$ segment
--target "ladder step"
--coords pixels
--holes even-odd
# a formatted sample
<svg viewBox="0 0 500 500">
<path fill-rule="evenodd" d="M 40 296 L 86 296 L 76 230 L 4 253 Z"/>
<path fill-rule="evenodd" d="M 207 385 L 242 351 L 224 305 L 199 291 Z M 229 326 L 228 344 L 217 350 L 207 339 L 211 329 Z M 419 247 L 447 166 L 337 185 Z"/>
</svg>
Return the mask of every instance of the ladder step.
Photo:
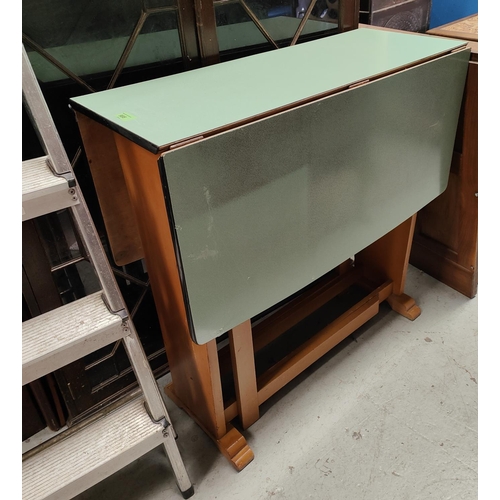
<svg viewBox="0 0 500 500">
<path fill-rule="evenodd" d="M 130 463 L 163 442 L 162 426 L 152 423 L 145 410 L 142 397 L 128 403 L 65 439 L 51 446 L 23 462 L 22 479 L 23 500 L 60 500 L 72 498 Z"/>
<path fill-rule="evenodd" d="M 118 315 L 110 313 L 102 299 L 102 292 L 100 291 L 24 322 L 22 332 L 23 385 L 32 381 L 84 356 L 121 338 L 128 333 L 122 328 L 122 320 Z"/>
<path fill-rule="evenodd" d="M 22 161 L 22 201 L 23 211 L 22 220 L 24 221 L 78 204 L 78 199 L 73 199 L 75 195 L 70 193 L 68 182 L 65 178 L 54 175 L 48 164 L 48 157 L 44 156 L 35 159 Z"/>
</svg>

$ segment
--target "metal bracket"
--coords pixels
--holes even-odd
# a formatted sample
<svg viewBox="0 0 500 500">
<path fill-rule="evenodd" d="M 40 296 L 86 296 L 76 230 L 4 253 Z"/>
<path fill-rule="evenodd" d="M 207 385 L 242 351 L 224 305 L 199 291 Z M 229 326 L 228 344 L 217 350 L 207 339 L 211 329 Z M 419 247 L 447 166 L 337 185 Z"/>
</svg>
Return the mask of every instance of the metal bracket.
<svg viewBox="0 0 500 500">
<path fill-rule="evenodd" d="M 195 137 L 177 142 L 174 143 L 169 146 L 169 151 L 179 148 L 183 146 L 189 145 L 199 141 L 203 139 L 204 138 L 203 134 Z"/>
<path fill-rule="evenodd" d="M 162 426 L 163 430 L 162 432 L 164 437 L 168 437 L 168 427 L 172 426 L 171 425 L 168 421 L 165 416 L 161 417 L 159 420 L 155 420 L 152 416 L 146 401 L 144 401 L 144 406 L 147 413 L 152 422 L 154 423 Z"/>
<path fill-rule="evenodd" d="M 56 172 L 49 154 L 47 154 L 47 164 L 52 172 L 54 176 L 63 178 L 67 181 L 68 185 L 69 188 L 73 188 L 76 187 L 76 180 L 72 172 L 70 171 L 65 172 L 61 173 Z"/>
<path fill-rule="evenodd" d="M 110 305 L 106 295 L 103 290 L 103 292 L 101 296 L 104 303 L 109 311 L 113 314 L 115 314 L 119 316 L 125 324 L 127 327 L 126 323 L 129 318 L 129 316 L 125 308 L 115 311 L 112 309 Z"/>
<path fill-rule="evenodd" d="M 366 84 L 370 82 L 370 79 L 366 79 L 352 84 L 348 87 L 349 90 Z"/>
</svg>

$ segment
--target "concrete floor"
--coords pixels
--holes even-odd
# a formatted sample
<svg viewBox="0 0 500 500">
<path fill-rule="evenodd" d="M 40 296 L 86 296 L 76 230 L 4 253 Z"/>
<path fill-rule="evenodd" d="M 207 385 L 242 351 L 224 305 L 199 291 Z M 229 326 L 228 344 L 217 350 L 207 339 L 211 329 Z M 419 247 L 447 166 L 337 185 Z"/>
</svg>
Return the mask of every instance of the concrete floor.
<svg viewBox="0 0 500 500">
<path fill-rule="evenodd" d="M 244 433 L 255 455 L 254 461 L 238 474 L 193 421 L 167 399 L 167 406 L 179 436 L 178 444 L 195 489 L 195 499 L 210 499 L 365 500 L 476 499 L 478 483 L 477 440 L 478 417 L 477 412 L 478 390 L 477 362 L 478 332 L 478 300 L 469 299 L 410 266 L 405 291 L 415 298 L 423 314 L 412 323 L 384 306 L 378 315 L 262 406 L 260 419 Z M 77 500 L 157 500 L 182 498 L 176 487 L 172 472 L 161 448 L 157 448 L 93 488 L 78 496 Z"/>
</svg>

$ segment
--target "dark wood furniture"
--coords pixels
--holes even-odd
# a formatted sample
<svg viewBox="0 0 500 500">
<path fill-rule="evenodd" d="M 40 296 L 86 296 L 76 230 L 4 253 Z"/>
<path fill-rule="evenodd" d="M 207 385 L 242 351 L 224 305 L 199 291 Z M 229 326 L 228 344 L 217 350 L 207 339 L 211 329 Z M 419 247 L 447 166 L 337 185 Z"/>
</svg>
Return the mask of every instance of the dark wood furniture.
<svg viewBox="0 0 500 500">
<path fill-rule="evenodd" d="M 468 40 L 471 51 L 466 83 L 452 161 L 448 186 L 444 193 L 418 212 L 417 221 L 410 259 L 411 264 L 470 298 L 476 297 L 478 283 L 478 16 L 476 15 L 427 31 L 431 35 Z"/>
</svg>

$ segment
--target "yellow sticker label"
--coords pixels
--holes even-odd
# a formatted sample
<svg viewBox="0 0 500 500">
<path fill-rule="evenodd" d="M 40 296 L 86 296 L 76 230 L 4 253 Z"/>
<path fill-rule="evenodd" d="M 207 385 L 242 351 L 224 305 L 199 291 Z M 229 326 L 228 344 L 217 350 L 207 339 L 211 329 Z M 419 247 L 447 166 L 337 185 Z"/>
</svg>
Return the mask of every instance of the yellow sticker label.
<svg viewBox="0 0 500 500">
<path fill-rule="evenodd" d="M 124 112 L 118 115 L 117 114 L 117 119 L 118 118 L 125 121 L 128 120 L 132 120 L 136 118 L 136 117 L 128 113 Z"/>
</svg>

